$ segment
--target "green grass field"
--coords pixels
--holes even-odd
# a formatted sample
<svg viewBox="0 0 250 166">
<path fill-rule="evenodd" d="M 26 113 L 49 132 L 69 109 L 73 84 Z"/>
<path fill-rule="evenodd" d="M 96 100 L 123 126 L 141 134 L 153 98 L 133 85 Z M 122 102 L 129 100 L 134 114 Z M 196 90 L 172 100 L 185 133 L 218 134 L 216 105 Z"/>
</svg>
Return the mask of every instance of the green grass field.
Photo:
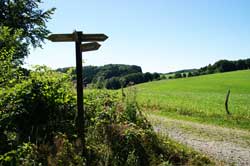
<svg viewBox="0 0 250 166">
<path fill-rule="evenodd" d="M 215 74 L 181 79 L 157 81 L 138 85 L 136 87 L 138 95 L 138 100 L 140 104 L 144 105 L 147 109 L 154 113 L 157 109 L 156 113 L 177 118 L 192 120 L 207 123 L 211 123 L 231 127 L 242 128 L 250 130 L 250 70 L 246 70 L 242 71 L 239 71 Z M 232 114 L 231 116 L 227 116 L 224 105 L 227 92 L 230 88 L 231 92 L 229 99 L 229 110 Z"/>
</svg>

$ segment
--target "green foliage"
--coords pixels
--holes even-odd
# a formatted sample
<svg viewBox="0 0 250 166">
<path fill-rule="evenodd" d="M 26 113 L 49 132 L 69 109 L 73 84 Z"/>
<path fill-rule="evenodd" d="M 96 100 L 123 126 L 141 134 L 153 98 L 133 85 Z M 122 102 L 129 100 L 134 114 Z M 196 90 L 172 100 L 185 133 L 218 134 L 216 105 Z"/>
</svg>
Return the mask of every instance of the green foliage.
<svg viewBox="0 0 250 166">
<path fill-rule="evenodd" d="M 31 143 L 23 143 L 22 145 L 18 146 L 16 150 L 12 150 L 2 155 L 0 155 L 0 165 L 7 165 L 5 166 L 12 165 L 32 166 L 37 165 L 50 165 L 65 166 L 63 165 L 72 166 L 82 166 L 84 165 L 84 161 L 82 157 L 78 155 L 75 147 L 74 146 L 68 139 L 65 134 L 58 134 L 54 137 L 53 142 L 52 146 L 47 144 L 42 144 L 38 146 Z"/>
<path fill-rule="evenodd" d="M 3 155 L 0 155 L 0 165 L 10 166 L 15 165 L 30 166 L 39 165 L 41 164 L 38 159 L 38 153 L 37 149 L 35 145 L 30 143 L 24 143 L 18 147 L 17 150 L 14 150 L 10 151 Z"/>
<path fill-rule="evenodd" d="M 12 64 L 16 66 L 24 59 L 18 56 L 22 54 L 27 54 L 26 51 L 27 51 L 24 47 L 23 49 L 24 42 L 23 44 L 20 37 L 21 35 L 21 30 L 17 30 L 14 32 L 12 32 L 12 28 L 6 26 L 0 25 L 0 48 L 1 52 L 3 51 L 7 51 L 10 55 L 10 57 L 5 57 L 3 58 L 8 58 Z M 14 67 L 13 65 L 12 67 Z"/>
<path fill-rule="evenodd" d="M 132 89 L 132 88 L 127 92 L 126 96 L 130 96 L 125 98 L 125 108 L 124 113 L 127 121 L 132 122 L 132 123 L 137 122 L 138 118 L 138 115 L 136 114 L 140 114 L 139 118 L 141 116 L 140 112 L 139 107 L 136 101 L 136 89 Z"/>
<path fill-rule="evenodd" d="M 54 137 L 54 154 L 50 154 L 48 158 L 48 165 L 65 166 L 65 165 L 70 166 L 84 166 L 85 164 L 84 158 L 78 154 L 76 147 L 72 144 L 65 134 L 59 134 Z M 48 149 L 47 149 L 48 151 L 50 150 Z"/>
<path fill-rule="evenodd" d="M 153 73 L 152 77 L 153 75 L 153 80 L 159 80 L 160 78 L 160 74 L 155 72 L 156 73 Z"/>
<path fill-rule="evenodd" d="M 96 83 L 98 84 L 99 79 L 104 80 L 110 79 L 113 77 L 122 77 L 128 74 L 142 72 L 141 67 L 133 65 L 112 64 L 111 64 L 107 64 L 109 65 L 99 66 L 101 67 L 93 66 L 84 66 L 83 68 L 84 84 Z M 56 71 L 65 72 L 71 68 L 60 68 Z M 73 78 L 76 79 L 75 74 L 76 76 L 75 68 L 72 74 L 73 74 Z"/>
<path fill-rule="evenodd" d="M 98 102 L 95 104 L 96 108 L 102 108 L 99 109 L 88 111 L 87 115 L 91 112 L 92 116 L 86 116 L 89 117 L 96 117 L 88 120 L 92 123 L 91 124 L 88 129 L 89 130 L 88 135 L 87 142 L 89 142 L 90 146 L 89 148 L 91 161 L 90 165 L 101 165 L 107 162 L 108 165 L 125 165 L 129 164 L 134 165 L 148 165 L 148 159 L 150 158 L 151 154 L 144 149 L 147 147 L 145 138 L 148 134 L 153 133 L 152 129 L 146 120 L 141 114 L 136 116 L 137 112 L 136 103 L 132 103 L 131 104 L 132 100 L 126 99 L 125 106 L 121 103 L 117 102 L 117 98 L 115 94 L 112 95 L 106 92 L 102 93 L 98 93 L 94 93 L 88 94 L 92 98 L 96 98 Z M 92 104 L 91 102 L 87 104 L 87 108 L 93 108 Z M 99 145 L 97 146 L 91 143 L 93 141 Z M 102 151 L 103 147 L 105 147 L 106 151 Z M 107 156 L 107 158 L 103 158 L 99 156 Z"/>
<path fill-rule="evenodd" d="M 166 148 L 162 149 L 164 150 L 163 154 L 164 154 L 161 159 L 166 159 L 159 165 L 195 165 L 199 166 L 208 165 L 216 165 L 204 155 L 202 155 L 192 150 L 177 142 L 172 140 L 165 136 L 158 135 L 159 142 L 156 143 Z"/>
<path fill-rule="evenodd" d="M 30 73 L 30 77 L 10 88 L 3 90 L 0 94 L 1 98 L 0 103 L 0 108 L 1 112 L 0 121 L 1 127 L 5 129 L 9 132 L 17 132 L 16 142 L 22 142 L 27 141 L 38 142 L 50 140 L 54 132 L 69 132 L 73 130 L 73 124 L 75 105 L 75 95 L 72 94 L 73 88 L 72 84 L 69 82 L 70 78 L 65 74 L 57 73 L 52 71 L 45 67 L 38 67 Z"/>
<path fill-rule="evenodd" d="M 140 73 L 142 72 L 141 67 L 133 65 L 122 65 L 112 64 L 108 64 L 110 65 L 105 65 L 101 67 L 99 67 L 99 71 L 95 76 L 95 78 L 97 78 L 101 76 L 102 77 L 104 77 L 104 79 L 108 79 L 114 77 L 121 77 L 128 74 L 137 73 L 139 72 Z"/>
<path fill-rule="evenodd" d="M 6 49 L 1 49 L 0 52 L 0 67 L 1 65 L 0 72 L 0 87 L 8 86 L 12 85 L 15 80 L 18 79 L 17 68 L 14 68 L 14 66 L 12 62 L 13 52 L 14 52 L 13 49 L 8 51 L 4 50 Z"/>
<path fill-rule="evenodd" d="M 245 60 L 240 59 L 235 61 L 224 60 L 220 60 L 216 62 L 212 65 L 210 64 L 207 66 L 201 68 L 196 72 L 199 74 L 193 74 L 196 75 L 200 75 L 216 73 L 221 72 L 226 72 L 238 70 L 242 70 L 249 69 L 250 67 L 250 59 L 243 59 Z"/>
<path fill-rule="evenodd" d="M 44 11 L 38 6 L 43 2 L 40 0 L 4 0 L 0 2 L 0 27 L 9 27 L 10 33 L 12 35 L 18 32 L 20 35 L 18 39 L 10 42 L 8 40 L 4 40 L 2 44 L 8 48 L 13 47 L 12 42 L 15 44 L 17 52 L 15 52 L 14 59 L 19 61 L 21 63 L 23 59 L 28 53 L 28 47 L 30 44 L 34 47 L 41 47 L 41 42 L 43 42 L 46 37 L 50 32 L 46 27 L 46 23 L 51 17 L 54 12 L 54 8 Z"/>
<path fill-rule="evenodd" d="M 224 60 L 220 60 L 216 62 L 212 65 L 210 64 L 199 69 L 194 69 L 175 71 L 177 72 L 171 72 L 166 75 L 169 75 L 174 74 L 174 77 L 172 75 L 170 79 L 173 78 L 175 78 L 188 77 L 204 75 L 209 74 L 227 72 L 239 70 L 243 70 L 250 69 L 250 59 L 243 59 L 245 60 L 240 59 L 235 61 Z"/>
<path fill-rule="evenodd" d="M 154 80 L 153 79 L 153 75 L 151 73 L 147 72 L 144 74 L 144 79 L 146 82 Z"/>
<path fill-rule="evenodd" d="M 105 86 L 105 81 L 104 77 L 98 77 L 95 84 L 94 85 L 95 88 L 100 89 L 104 88 Z"/>
<path fill-rule="evenodd" d="M 117 89 L 135 84 L 137 84 L 154 80 L 159 80 L 160 78 L 160 74 L 158 73 L 154 73 L 152 74 L 148 72 L 144 74 L 143 75 L 141 67 L 133 65 L 111 64 L 107 65 L 101 66 L 100 67 L 94 66 L 87 66 L 83 67 L 83 71 L 84 81 L 85 86 L 92 87 L 100 89 L 104 88 L 109 89 Z M 73 80 L 76 80 L 76 76 L 75 69 L 73 68 L 60 68 L 56 70 L 65 73 L 69 70 L 73 70 L 71 73 Z"/>
<path fill-rule="evenodd" d="M 193 76 L 192 72 L 188 72 L 188 75 L 186 76 L 191 77 Z"/>
<path fill-rule="evenodd" d="M 20 44 L 19 41 L 20 32 L 19 31 L 14 34 L 11 34 L 9 28 L 4 26 L 0 26 L 0 67 L 1 65 L 0 72 L 0 87 L 9 86 L 13 85 L 16 82 L 21 78 L 23 74 L 23 70 L 22 68 L 17 66 L 17 65 L 19 62 L 20 61 L 16 59 L 15 56 L 18 51 L 17 49 L 19 44 Z M 6 47 L 6 43 L 8 43 L 7 45 Z"/>
<path fill-rule="evenodd" d="M 111 78 L 106 80 L 105 88 L 110 89 L 120 89 L 121 87 L 121 83 L 119 78 L 117 77 L 113 77 Z"/>
<path fill-rule="evenodd" d="M 189 155 L 187 151 L 183 151 L 174 148 L 177 146 L 170 147 L 172 149 L 168 149 L 169 144 L 166 144 L 164 140 L 158 138 L 149 122 L 147 120 L 141 113 L 136 100 L 136 92 L 133 88 L 126 92 L 127 97 L 123 99 L 125 102 L 121 102 L 117 96 L 116 92 L 91 90 L 86 92 L 85 103 L 87 122 L 87 149 L 88 153 L 87 160 L 88 165 L 117 165 L 121 166 L 158 165 L 162 163 L 169 164 L 173 163 L 173 165 L 182 163 L 182 165 L 191 161 L 191 155 Z M 204 160 L 209 162 L 211 161 L 204 157 Z M 173 158 L 172 152 L 176 152 Z M 185 154 L 185 157 L 181 156 Z"/>
<path fill-rule="evenodd" d="M 125 87 L 132 84 L 132 85 L 135 84 L 143 83 L 144 81 L 144 77 L 142 73 L 131 73 L 133 74 L 129 74 L 123 77 L 122 80 L 123 87 Z"/>
<path fill-rule="evenodd" d="M 182 78 L 182 74 L 180 73 L 176 73 L 174 76 L 174 78 Z"/>
</svg>

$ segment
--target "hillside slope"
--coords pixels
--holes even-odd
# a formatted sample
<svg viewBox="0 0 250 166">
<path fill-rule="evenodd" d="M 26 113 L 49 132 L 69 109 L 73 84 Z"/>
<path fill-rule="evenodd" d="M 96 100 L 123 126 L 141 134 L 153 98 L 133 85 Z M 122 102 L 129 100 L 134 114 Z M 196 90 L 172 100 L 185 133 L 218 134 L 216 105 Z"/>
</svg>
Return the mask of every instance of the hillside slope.
<svg viewBox="0 0 250 166">
<path fill-rule="evenodd" d="M 238 71 L 194 77 L 182 79 L 168 80 L 159 81 L 142 84 L 136 86 L 138 93 L 138 101 L 145 106 L 148 110 L 152 111 L 152 108 L 161 111 L 159 113 L 180 118 L 187 118 L 193 120 L 197 120 L 202 122 L 215 123 L 220 125 L 224 125 L 232 127 L 238 127 L 248 129 L 250 129 L 250 101 L 249 103 L 250 95 L 250 70 L 245 70 L 241 71 Z M 230 88 L 231 94 L 229 100 L 229 109 L 232 114 L 231 116 L 226 115 L 224 103 L 227 92 Z"/>
</svg>

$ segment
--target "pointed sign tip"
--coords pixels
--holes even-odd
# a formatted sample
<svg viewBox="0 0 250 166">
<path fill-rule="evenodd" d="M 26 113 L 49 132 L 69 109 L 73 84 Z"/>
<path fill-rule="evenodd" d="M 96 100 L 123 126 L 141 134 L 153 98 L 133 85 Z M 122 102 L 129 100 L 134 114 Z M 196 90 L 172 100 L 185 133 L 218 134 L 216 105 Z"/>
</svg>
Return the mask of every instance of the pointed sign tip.
<svg viewBox="0 0 250 166">
<path fill-rule="evenodd" d="M 51 41 L 52 39 L 52 35 L 49 35 L 46 39 Z"/>
<path fill-rule="evenodd" d="M 96 47 L 99 49 L 101 46 L 102 45 L 97 42 L 95 42 Z"/>
<path fill-rule="evenodd" d="M 108 36 L 104 34 L 105 38 L 106 41 L 109 37 Z"/>
<path fill-rule="evenodd" d="M 81 51 L 84 52 L 98 50 L 99 49 L 101 45 L 100 44 L 96 42 L 91 42 L 93 43 L 89 43 L 81 44 Z"/>
</svg>

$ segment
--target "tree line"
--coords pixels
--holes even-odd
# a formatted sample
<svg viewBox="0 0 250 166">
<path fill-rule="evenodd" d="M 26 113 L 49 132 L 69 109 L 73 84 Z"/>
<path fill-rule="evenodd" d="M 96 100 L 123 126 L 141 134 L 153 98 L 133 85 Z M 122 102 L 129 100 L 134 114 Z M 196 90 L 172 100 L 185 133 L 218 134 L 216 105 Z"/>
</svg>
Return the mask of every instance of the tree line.
<svg viewBox="0 0 250 166">
<path fill-rule="evenodd" d="M 199 75 L 207 74 L 211 74 L 215 73 L 226 72 L 240 70 L 250 69 L 250 59 L 241 59 L 233 61 L 227 60 L 220 60 L 216 62 L 212 65 L 210 64 L 206 66 L 201 68 L 197 71 Z"/>
<path fill-rule="evenodd" d="M 241 59 L 233 61 L 227 60 L 220 60 L 211 65 L 212 64 L 210 64 L 199 69 L 182 70 L 180 71 L 169 73 L 167 74 L 172 74 L 174 75 L 167 77 L 170 79 L 177 78 L 181 78 L 197 76 L 202 75 L 210 74 L 227 72 L 239 70 L 243 70 L 250 69 L 250 58 L 246 59 Z"/>
<path fill-rule="evenodd" d="M 107 64 L 109 65 L 99 66 L 87 66 L 83 67 L 84 86 L 91 86 L 95 88 L 117 89 L 124 87 L 126 87 L 133 84 L 137 84 L 141 83 L 160 79 L 160 74 L 158 73 L 148 73 L 150 72 L 143 73 L 141 67 L 139 66 L 134 65 L 114 64 Z M 64 68 L 60 68 L 56 70 L 64 73 L 69 72 L 70 72 L 72 76 L 73 81 L 77 80 L 76 79 L 76 72 L 75 68 L 71 67 L 68 67 Z"/>
</svg>

